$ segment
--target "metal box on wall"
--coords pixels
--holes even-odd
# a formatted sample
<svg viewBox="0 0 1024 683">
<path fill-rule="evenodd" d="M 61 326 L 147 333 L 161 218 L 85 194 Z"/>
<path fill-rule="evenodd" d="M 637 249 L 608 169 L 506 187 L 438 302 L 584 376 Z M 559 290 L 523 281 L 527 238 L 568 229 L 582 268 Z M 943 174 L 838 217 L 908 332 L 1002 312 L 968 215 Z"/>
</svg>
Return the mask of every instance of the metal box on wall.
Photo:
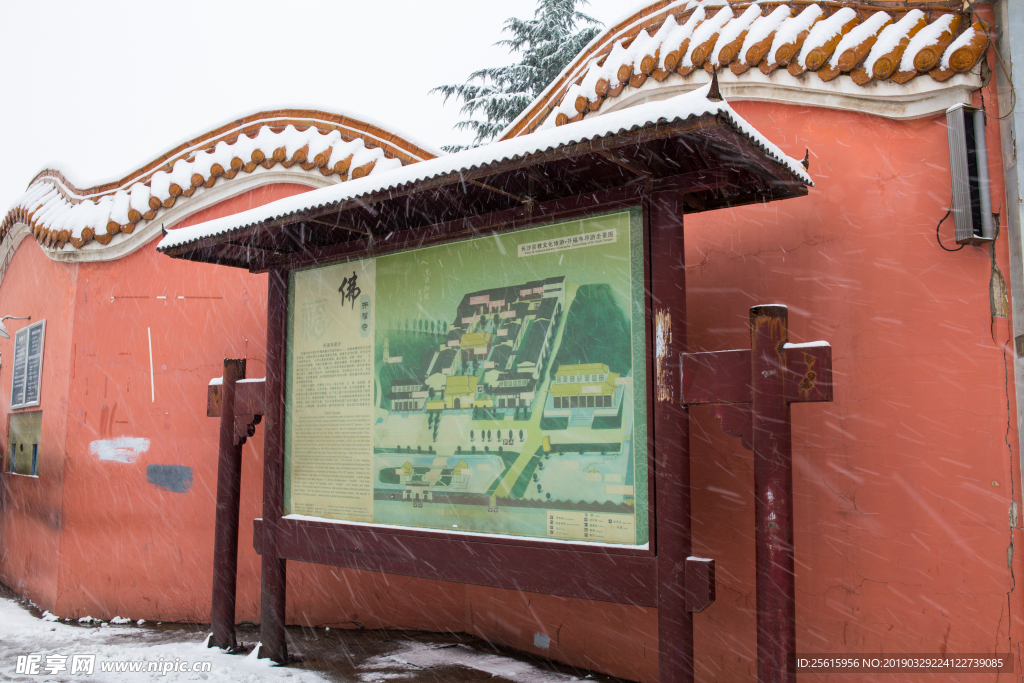
<svg viewBox="0 0 1024 683">
<path fill-rule="evenodd" d="M 946 113 L 949 142 L 950 164 L 953 196 L 952 209 L 955 221 L 956 241 L 960 244 L 976 244 L 993 241 L 995 237 L 992 216 L 985 134 L 985 111 L 959 104 L 948 109 Z"/>
</svg>

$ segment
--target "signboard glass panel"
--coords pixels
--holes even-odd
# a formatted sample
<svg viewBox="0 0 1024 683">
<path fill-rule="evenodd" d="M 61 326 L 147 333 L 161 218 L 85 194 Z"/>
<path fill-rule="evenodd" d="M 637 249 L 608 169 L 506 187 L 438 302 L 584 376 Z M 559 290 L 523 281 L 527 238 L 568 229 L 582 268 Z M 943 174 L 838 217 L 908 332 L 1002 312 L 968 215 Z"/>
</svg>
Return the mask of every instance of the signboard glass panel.
<svg viewBox="0 0 1024 683">
<path fill-rule="evenodd" d="M 532 537 L 589 543 L 641 546 L 648 542 L 646 344 L 642 218 L 636 209 L 291 272 L 289 296 L 285 442 L 285 513 L 360 523 Z"/>
</svg>

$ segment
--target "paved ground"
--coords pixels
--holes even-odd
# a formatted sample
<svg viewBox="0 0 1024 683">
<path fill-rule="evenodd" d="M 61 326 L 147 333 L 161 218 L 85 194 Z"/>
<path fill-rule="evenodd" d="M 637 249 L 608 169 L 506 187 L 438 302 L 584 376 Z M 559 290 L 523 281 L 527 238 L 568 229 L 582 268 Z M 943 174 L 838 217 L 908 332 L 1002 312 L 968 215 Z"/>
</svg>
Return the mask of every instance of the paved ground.
<svg viewBox="0 0 1024 683">
<path fill-rule="evenodd" d="M 608 682 L 620 680 L 594 674 L 492 645 L 481 640 L 464 634 L 445 635 L 413 632 L 351 631 L 296 629 L 290 632 L 294 649 L 302 652 L 305 662 L 300 666 L 315 669 L 334 681 L 390 681 L 395 683 L 476 681 L 485 680 L 546 683 L 592 680 Z"/>
<path fill-rule="evenodd" d="M 208 627 L 202 624 L 72 623 L 44 613 L 0 584 L 0 681 L 128 681 L 239 681 L 257 683 L 265 681 L 363 683 L 454 683 L 485 680 L 521 683 L 568 683 L 574 681 L 625 682 L 501 648 L 467 635 L 396 631 L 354 631 L 290 627 L 288 632 L 290 651 L 301 656 L 302 661 L 287 667 L 274 667 L 249 655 L 230 655 L 204 646 Z M 145 671 L 153 663 L 161 667 L 172 662 L 210 662 L 210 672 L 171 671 L 165 674 Z M 71 672 L 71 656 L 96 654 L 95 670 L 91 676 Z M 40 673 L 18 672 L 18 656 L 40 654 Z M 244 624 L 237 633 L 250 652 L 258 637 L 258 627 Z M 109 669 L 118 662 L 136 662 L 144 671 L 101 671 L 104 665 Z M 68 656 L 63 672 L 41 670 L 51 656 L 58 665 L 62 656 Z"/>
</svg>

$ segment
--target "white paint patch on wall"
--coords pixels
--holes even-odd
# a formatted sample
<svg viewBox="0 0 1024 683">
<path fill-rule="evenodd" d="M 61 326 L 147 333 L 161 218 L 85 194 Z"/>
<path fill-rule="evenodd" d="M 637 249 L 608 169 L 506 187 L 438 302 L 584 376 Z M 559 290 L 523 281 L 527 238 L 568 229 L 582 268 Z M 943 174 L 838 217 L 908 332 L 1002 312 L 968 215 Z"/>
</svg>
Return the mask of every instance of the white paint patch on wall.
<svg viewBox="0 0 1024 683">
<path fill-rule="evenodd" d="M 147 452 L 150 447 L 150 439 L 135 437 L 119 437 L 114 439 L 94 441 L 90 443 L 90 453 L 102 461 L 112 461 L 128 463 L 132 463 L 143 453 Z"/>
</svg>

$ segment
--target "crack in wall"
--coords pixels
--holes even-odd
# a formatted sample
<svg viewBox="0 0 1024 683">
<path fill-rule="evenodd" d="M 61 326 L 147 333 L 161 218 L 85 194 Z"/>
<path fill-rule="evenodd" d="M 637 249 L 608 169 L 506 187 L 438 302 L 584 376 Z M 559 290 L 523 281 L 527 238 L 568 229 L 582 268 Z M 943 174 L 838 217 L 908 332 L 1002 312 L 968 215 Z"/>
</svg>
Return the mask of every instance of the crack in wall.
<svg viewBox="0 0 1024 683">
<path fill-rule="evenodd" d="M 990 290 L 990 313 L 992 318 L 1009 318 L 1009 311 L 1008 292 L 1006 283 L 997 264 L 995 244 L 1000 232 L 1000 214 L 996 213 L 993 217 L 993 224 L 995 236 L 989 246 L 991 265 Z"/>
</svg>

